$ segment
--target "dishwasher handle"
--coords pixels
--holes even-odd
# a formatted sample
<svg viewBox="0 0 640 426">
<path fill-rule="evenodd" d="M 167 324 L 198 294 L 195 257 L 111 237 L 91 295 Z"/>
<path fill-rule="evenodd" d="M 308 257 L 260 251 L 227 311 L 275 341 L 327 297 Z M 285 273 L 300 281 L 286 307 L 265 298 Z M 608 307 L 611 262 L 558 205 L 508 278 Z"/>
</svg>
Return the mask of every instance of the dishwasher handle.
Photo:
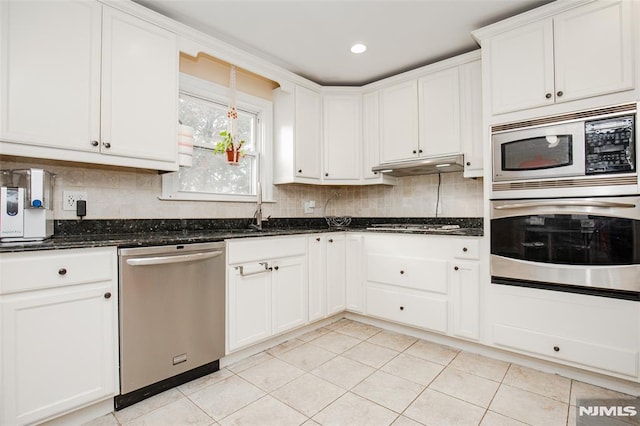
<svg viewBox="0 0 640 426">
<path fill-rule="evenodd" d="M 203 252 L 181 255 L 164 256 L 156 257 L 137 258 L 127 259 L 126 263 L 131 266 L 144 266 L 166 264 L 186 262 L 208 259 L 222 255 L 223 251 L 212 251 L 210 252 Z"/>
</svg>

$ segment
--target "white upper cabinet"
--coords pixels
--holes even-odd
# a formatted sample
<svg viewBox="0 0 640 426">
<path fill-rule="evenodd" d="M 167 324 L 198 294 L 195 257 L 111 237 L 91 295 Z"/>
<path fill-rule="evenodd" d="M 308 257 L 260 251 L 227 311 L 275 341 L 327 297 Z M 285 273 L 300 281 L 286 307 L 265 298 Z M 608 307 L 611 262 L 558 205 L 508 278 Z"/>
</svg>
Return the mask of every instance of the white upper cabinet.
<svg viewBox="0 0 640 426">
<path fill-rule="evenodd" d="M 305 88 L 298 86 L 295 90 L 295 111 L 296 175 L 301 177 L 319 179 L 321 171 L 321 145 L 320 130 L 321 98 L 319 94 Z"/>
<path fill-rule="evenodd" d="M 100 139 L 100 75 L 101 53 L 101 5 L 96 2 L 75 1 L 61 2 L 34 2 L 2 1 L 0 5 L 1 21 L 1 94 L 0 139 L 5 141 L 74 150 L 95 151 L 90 141 Z"/>
<path fill-rule="evenodd" d="M 361 104 L 362 100 L 360 94 L 343 94 L 324 94 L 323 99 L 323 117 L 324 165 L 323 180 L 359 180 L 361 176 L 361 161 L 362 143 L 361 120 Z"/>
<path fill-rule="evenodd" d="M 0 93 L 2 113 L 0 117 L 0 149 L 4 154 L 166 170 L 177 170 L 177 101 L 178 55 L 176 35 L 143 20 L 92 1 L 40 2 L 0 2 L 2 46 L 1 44 Z"/>
<path fill-rule="evenodd" d="M 434 156 L 459 153 L 461 151 L 460 126 L 460 88 L 458 66 L 430 74 L 418 80 L 419 112 L 419 156 Z"/>
<path fill-rule="evenodd" d="M 489 79 L 491 113 L 495 115 L 598 96 L 633 89 L 633 55 L 632 2 L 620 0 L 616 1 L 598 1 L 570 9 L 554 16 L 524 24 L 522 20 L 512 27 L 484 36 L 481 32 L 477 34 L 482 40 L 483 57 L 486 61 L 486 73 Z"/>
<path fill-rule="evenodd" d="M 461 116 L 460 114 L 461 126 L 460 133 L 462 148 L 464 155 L 464 177 L 483 177 L 483 116 L 482 105 L 483 101 L 482 94 L 482 68 L 480 59 L 460 66 Z"/>
<path fill-rule="evenodd" d="M 381 89 L 380 110 L 380 133 L 381 137 L 380 156 L 381 163 L 390 162 L 411 158 L 418 155 L 418 101 L 417 80 L 410 81 Z"/>
<path fill-rule="evenodd" d="M 177 97 L 178 61 L 177 40 L 175 34 L 127 14 L 105 7 L 103 23 L 103 55 L 102 76 L 103 80 L 102 121 L 102 152 L 106 154 L 171 162 L 176 160 L 177 146 Z"/>
</svg>

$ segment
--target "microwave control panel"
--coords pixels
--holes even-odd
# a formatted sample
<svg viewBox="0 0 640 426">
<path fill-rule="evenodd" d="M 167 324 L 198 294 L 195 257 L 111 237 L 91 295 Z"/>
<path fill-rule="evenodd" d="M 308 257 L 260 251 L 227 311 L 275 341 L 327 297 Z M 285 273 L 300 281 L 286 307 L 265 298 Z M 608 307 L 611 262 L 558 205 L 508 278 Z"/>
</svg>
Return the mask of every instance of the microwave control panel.
<svg viewBox="0 0 640 426">
<path fill-rule="evenodd" d="M 585 163 L 586 175 L 635 172 L 635 169 L 634 115 L 588 121 L 585 124 Z"/>
</svg>

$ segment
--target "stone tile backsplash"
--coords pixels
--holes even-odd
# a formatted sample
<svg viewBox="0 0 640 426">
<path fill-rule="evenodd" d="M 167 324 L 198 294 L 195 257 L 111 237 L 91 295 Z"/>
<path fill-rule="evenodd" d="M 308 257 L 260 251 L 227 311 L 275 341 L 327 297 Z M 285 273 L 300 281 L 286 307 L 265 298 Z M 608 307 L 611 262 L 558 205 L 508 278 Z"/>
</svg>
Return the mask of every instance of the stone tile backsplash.
<svg viewBox="0 0 640 426">
<path fill-rule="evenodd" d="M 275 217 L 319 217 L 325 215 L 377 217 L 433 217 L 438 216 L 461 217 L 480 217 L 483 213 L 482 179 L 464 179 L 461 173 L 442 174 L 438 201 L 438 175 L 417 176 L 400 178 L 396 186 L 323 186 L 292 184 L 275 186 L 273 193 L 276 202 L 263 204 L 264 215 Z M 88 192 L 87 219 L 204 218 L 228 218 L 251 217 L 255 210 L 255 203 L 171 201 L 164 201 L 157 198 L 161 193 L 161 175 L 153 171 L 40 160 L 26 161 L 22 157 L 1 157 L 1 169 L 37 167 L 45 169 L 57 174 L 54 198 L 54 219 L 76 219 L 75 212 L 62 210 L 62 190 L 82 190 Z M 314 200 L 317 205 L 313 214 L 304 214 L 304 201 Z M 437 216 L 435 207 L 438 202 L 439 207 Z"/>
</svg>

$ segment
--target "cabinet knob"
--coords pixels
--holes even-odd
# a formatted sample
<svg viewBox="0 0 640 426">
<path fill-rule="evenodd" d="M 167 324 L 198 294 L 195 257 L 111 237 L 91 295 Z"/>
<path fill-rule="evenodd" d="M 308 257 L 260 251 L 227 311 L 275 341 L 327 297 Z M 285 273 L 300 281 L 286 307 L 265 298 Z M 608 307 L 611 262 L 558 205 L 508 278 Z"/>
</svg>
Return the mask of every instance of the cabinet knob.
<svg viewBox="0 0 640 426">
<path fill-rule="evenodd" d="M 275 271 L 279 270 L 279 266 L 275 266 L 273 269 L 277 270 Z"/>
<path fill-rule="evenodd" d="M 112 295 L 111 292 L 107 292 L 104 294 L 104 298 L 106 299 L 110 299 Z"/>
<path fill-rule="evenodd" d="M 328 177 L 330 175 L 327 173 L 325 173 L 325 177 Z"/>
<path fill-rule="evenodd" d="M 420 149 L 419 148 L 418 153 L 423 153 L 423 151 L 424 150 Z"/>
<path fill-rule="evenodd" d="M 318 237 L 317 236 L 316 241 L 320 242 L 318 241 L 321 241 L 321 239 L 322 238 Z"/>
<path fill-rule="evenodd" d="M 302 173 L 302 169 L 300 169 L 299 168 L 298 173 Z"/>
<path fill-rule="evenodd" d="M 108 149 L 112 146 L 111 145 L 109 142 L 105 142 L 104 144 L 103 142 L 103 146 Z"/>
<path fill-rule="evenodd" d="M 545 97 L 546 99 L 550 99 L 552 96 L 552 94 L 550 93 L 546 93 Z"/>
<path fill-rule="evenodd" d="M 417 154 L 417 150 L 413 150 L 412 152 L 413 154 Z"/>
<path fill-rule="evenodd" d="M 404 310 L 404 306 L 400 306 L 399 310 L 400 309 L 402 312 Z"/>
<path fill-rule="evenodd" d="M 456 265 L 454 268 L 455 271 L 458 271 L 459 269 L 458 265 L 457 267 Z"/>
<path fill-rule="evenodd" d="M 468 252 L 468 248 L 467 247 L 463 247 L 462 251 L 464 252 Z"/>
<path fill-rule="evenodd" d="M 555 352 L 559 352 L 560 350 L 559 346 L 554 346 L 553 349 Z"/>
<path fill-rule="evenodd" d="M 400 270 L 400 274 L 404 274 L 406 272 L 404 270 Z"/>
<path fill-rule="evenodd" d="M 563 92 L 562 91 L 558 91 L 557 94 L 558 98 L 559 97 L 563 96 Z"/>
<path fill-rule="evenodd" d="M 466 166 L 471 166 L 471 162 L 466 162 Z"/>
<path fill-rule="evenodd" d="M 58 270 L 58 274 L 62 276 L 66 275 L 67 273 L 67 269 L 65 268 L 61 268 Z"/>
<path fill-rule="evenodd" d="M 328 241 L 329 243 L 333 243 L 335 241 L 333 239 L 329 239 Z"/>
<path fill-rule="evenodd" d="M 97 147 L 99 144 L 99 142 L 97 140 L 93 140 L 92 142 L 91 140 L 91 144 L 93 147 Z"/>
</svg>

